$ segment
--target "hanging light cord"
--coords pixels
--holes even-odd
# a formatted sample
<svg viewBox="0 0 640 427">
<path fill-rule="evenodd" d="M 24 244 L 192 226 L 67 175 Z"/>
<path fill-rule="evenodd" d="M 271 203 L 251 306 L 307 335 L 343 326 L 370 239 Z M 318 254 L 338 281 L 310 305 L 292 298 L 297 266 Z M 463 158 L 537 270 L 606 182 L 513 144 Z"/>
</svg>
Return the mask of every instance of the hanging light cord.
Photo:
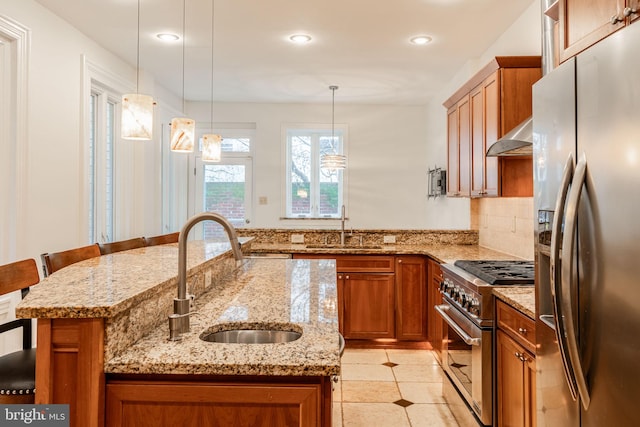
<svg viewBox="0 0 640 427">
<path fill-rule="evenodd" d="M 215 0 L 211 0 L 211 130 L 213 133 L 213 48 L 214 36 L 213 25 L 215 17 L 215 12 L 216 4 Z"/>
<path fill-rule="evenodd" d="M 335 92 L 338 88 L 338 86 L 333 85 L 329 87 L 332 92 L 332 138 L 331 143 L 335 145 L 335 134 L 334 130 L 335 124 Z"/>
<path fill-rule="evenodd" d="M 185 35 L 186 29 L 185 31 L 186 25 L 186 0 L 183 0 L 183 17 L 182 38 L 183 42 L 182 43 L 182 87 L 183 109 L 183 114 L 186 114 L 185 88 Z"/>
<path fill-rule="evenodd" d="M 139 79 L 140 57 L 140 0 L 138 0 L 137 5 L 137 46 L 136 59 L 137 57 L 136 64 L 136 93 L 139 94 Z"/>
</svg>

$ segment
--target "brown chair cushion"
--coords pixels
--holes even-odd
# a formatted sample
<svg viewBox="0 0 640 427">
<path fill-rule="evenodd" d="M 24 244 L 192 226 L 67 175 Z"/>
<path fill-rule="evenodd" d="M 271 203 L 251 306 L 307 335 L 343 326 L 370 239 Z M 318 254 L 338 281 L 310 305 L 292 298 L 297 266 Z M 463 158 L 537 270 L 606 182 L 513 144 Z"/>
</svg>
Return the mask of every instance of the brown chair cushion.
<svg viewBox="0 0 640 427">
<path fill-rule="evenodd" d="M 12 394 L 16 395 L 25 394 L 31 394 L 35 393 L 35 370 L 36 348 L 17 351 L 0 357 L 0 395 Z"/>
</svg>

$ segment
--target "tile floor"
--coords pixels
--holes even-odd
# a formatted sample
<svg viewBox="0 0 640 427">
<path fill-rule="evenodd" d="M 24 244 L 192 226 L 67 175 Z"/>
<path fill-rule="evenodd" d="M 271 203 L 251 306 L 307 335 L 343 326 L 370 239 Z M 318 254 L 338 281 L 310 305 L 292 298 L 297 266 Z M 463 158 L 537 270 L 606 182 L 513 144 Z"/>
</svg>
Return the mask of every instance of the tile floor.
<svg viewBox="0 0 640 427">
<path fill-rule="evenodd" d="M 355 349 L 346 349 L 342 358 L 342 372 L 341 377 L 334 390 L 333 427 L 458 427 L 457 423 L 442 397 L 442 370 L 429 350 Z"/>
</svg>

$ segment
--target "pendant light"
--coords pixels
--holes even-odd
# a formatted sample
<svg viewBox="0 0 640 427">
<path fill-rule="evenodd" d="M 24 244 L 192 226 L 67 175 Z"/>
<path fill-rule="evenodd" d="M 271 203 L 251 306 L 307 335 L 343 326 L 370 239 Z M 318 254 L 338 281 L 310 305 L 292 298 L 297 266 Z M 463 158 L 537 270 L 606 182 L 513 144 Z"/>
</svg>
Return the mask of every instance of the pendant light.
<svg viewBox="0 0 640 427">
<path fill-rule="evenodd" d="M 221 145 L 222 139 L 221 135 L 210 133 L 212 134 L 205 134 L 203 138 L 202 161 L 209 162 L 221 162 Z M 211 127 L 213 133 L 214 121 L 213 107 L 214 101 L 214 34 L 215 0 L 212 0 L 211 31 L 211 105 L 210 109 L 211 119 Z"/>
<path fill-rule="evenodd" d="M 328 169 L 336 170 L 341 169 L 345 169 L 347 160 L 345 155 L 340 154 L 336 153 L 334 148 L 334 152 L 323 155 L 321 159 L 321 168 Z M 328 87 L 332 92 L 332 121 L 331 140 L 335 144 L 335 92 L 338 88 L 338 86 L 333 85 Z"/>
<path fill-rule="evenodd" d="M 153 127 L 153 108 L 154 102 L 152 97 L 148 95 L 139 94 L 140 44 L 140 0 L 137 1 L 137 55 L 136 64 L 136 93 L 124 94 L 122 97 L 121 138 L 132 140 L 151 140 Z"/>
<path fill-rule="evenodd" d="M 195 127 L 195 120 L 183 117 L 181 118 L 173 118 L 171 121 L 171 128 L 170 143 L 171 151 L 178 152 L 192 152 L 194 147 Z M 183 17 L 182 40 L 182 87 L 183 113 L 186 109 L 185 96 L 185 43 L 186 29 L 186 0 L 183 0 Z"/>
</svg>

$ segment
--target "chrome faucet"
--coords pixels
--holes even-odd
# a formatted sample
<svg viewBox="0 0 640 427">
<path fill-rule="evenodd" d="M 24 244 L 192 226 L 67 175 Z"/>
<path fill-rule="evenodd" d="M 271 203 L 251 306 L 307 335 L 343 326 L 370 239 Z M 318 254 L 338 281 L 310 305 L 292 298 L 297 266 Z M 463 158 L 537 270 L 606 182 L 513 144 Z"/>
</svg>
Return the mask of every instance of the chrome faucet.
<svg viewBox="0 0 640 427">
<path fill-rule="evenodd" d="M 345 223 L 346 219 L 345 214 L 345 205 L 342 205 L 341 212 L 341 227 L 340 242 L 341 246 L 345 246 Z"/>
<path fill-rule="evenodd" d="M 181 334 L 190 331 L 189 312 L 191 299 L 187 295 L 186 265 L 187 253 L 187 240 L 190 230 L 198 223 L 209 220 L 219 223 L 225 230 L 228 236 L 235 260 L 240 262 L 243 258 L 235 229 L 226 218 L 219 214 L 211 212 L 203 212 L 192 217 L 186 222 L 180 231 L 178 245 L 179 249 L 178 270 L 178 296 L 174 300 L 174 314 L 169 316 L 169 320 L 170 340 L 176 341 L 181 339 Z"/>
</svg>

